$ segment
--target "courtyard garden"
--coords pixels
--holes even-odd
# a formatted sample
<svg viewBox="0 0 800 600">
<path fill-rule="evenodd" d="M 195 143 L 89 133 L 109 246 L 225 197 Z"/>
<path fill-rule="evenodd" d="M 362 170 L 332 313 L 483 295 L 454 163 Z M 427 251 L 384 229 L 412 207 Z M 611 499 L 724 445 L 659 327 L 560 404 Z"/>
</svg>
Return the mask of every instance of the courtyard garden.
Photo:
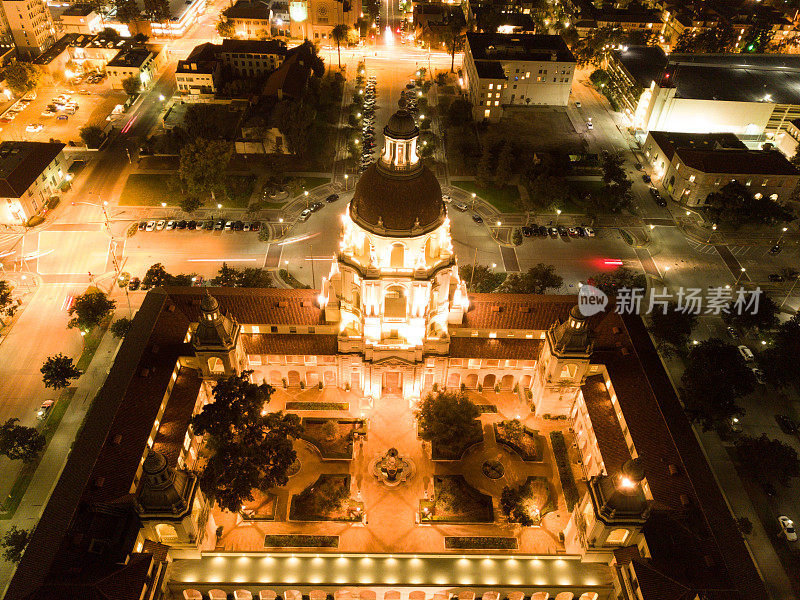
<svg viewBox="0 0 800 600">
<path fill-rule="evenodd" d="M 546 514 L 556 509 L 554 498 L 550 485 L 547 479 L 543 477 L 531 476 L 519 487 L 504 487 L 500 501 L 501 510 L 509 522 L 518 523 L 524 526 L 539 525 Z"/>
<path fill-rule="evenodd" d="M 494 521 L 494 516 L 491 497 L 478 491 L 467 483 L 462 475 L 438 475 L 433 477 L 434 487 L 434 494 L 432 499 L 420 501 L 421 522 L 476 523 L 490 523 Z"/>
<path fill-rule="evenodd" d="M 494 424 L 494 432 L 497 442 L 506 446 L 512 449 L 526 461 L 539 461 L 542 459 L 541 438 L 536 431 L 525 426 L 517 419 L 499 422 Z"/>
<path fill-rule="evenodd" d="M 296 521 L 357 521 L 362 518 L 363 510 L 362 503 L 350 500 L 350 475 L 321 474 L 315 482 L 300 493 L 292 497 L 290 506 L 289 519 Z"/>
<path fill-rule="evenodd" d="M 307 418 L 301 420 L 305 431 L 300 437 L 316 447 L 323 459 L 336 459 L 349 460 L 353 458 L 353 447 L 356 436 L 360 434 L 366 434 L 363 420 L 355 419 Z"/>
</svg>

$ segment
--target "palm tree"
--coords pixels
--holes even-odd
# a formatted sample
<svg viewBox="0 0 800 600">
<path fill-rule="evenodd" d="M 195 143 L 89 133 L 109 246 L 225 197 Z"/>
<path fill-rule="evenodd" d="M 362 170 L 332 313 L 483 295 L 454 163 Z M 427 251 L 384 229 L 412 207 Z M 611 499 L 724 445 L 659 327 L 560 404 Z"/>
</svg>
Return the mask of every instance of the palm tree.
<svg viewBox="0 0 800 600">
<path fill-rule="evenodd" d="M 346 41 L 348 36 L 349 31 L 349 27 L 344 24 L 340 24 L 335 26 L 332 30 L 330 35 L 335 41 L 337 45 L 338 60 L 339 64 L 339 68 L 341 71 L 341 59 L 340 46 L 341 42 Z"/>
</svg>

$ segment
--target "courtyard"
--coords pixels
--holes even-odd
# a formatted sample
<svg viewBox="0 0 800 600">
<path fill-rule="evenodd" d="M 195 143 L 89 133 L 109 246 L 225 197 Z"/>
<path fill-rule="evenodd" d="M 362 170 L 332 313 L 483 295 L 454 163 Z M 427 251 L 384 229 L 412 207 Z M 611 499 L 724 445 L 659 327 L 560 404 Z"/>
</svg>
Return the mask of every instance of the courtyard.
<svg viewBox="0 0 800 600">
<path fill-rule="evenodd" d="M 258 496 L 237 514 L 214 509 L 212 515 L 217 535 L 206 536 L 203 551 L 234 552 L 292 551 L 301 548 L 322 552 L 403 553 L 512 551 L 522 554 L 555 555 L 566 552 L 558 536 L 570 517 L 549 434 L 564 435 L 568 454 L 572 452 L 572 440 L 566 420 L 536 418 L 528 408 L 524 396 L 512 391 L 465 391 L 481 411 L 478 435 L 450 453 L 440 453 L 418 437 L 414 415 L 415 402 L 393 394 L 374 399 L 331 386 L 307 388 L 278 386 L 269 405 L 270 411 L 285 410 L 299 414 L 306 428 L 303 438 L 294 442 L 299 464 L 293 468 L 287 485 Z M 542 499 L 541 516 L 533 527 L 509 522 L 500 505 L 504 487 L 515 487 L 530 482 L 549 498 Z M 397 485 L 387 485 L 374 475 L 375 465 L 391 447 L 397 449 L 399 457 L 410 465 L 411 476 Z M 509 442 L 500 423 L 517 418 L 528 436 L 516 444 Z M 574 479 L 585 492 L 581 469 L 574 454 L 569 457 Z"/>
</svg>

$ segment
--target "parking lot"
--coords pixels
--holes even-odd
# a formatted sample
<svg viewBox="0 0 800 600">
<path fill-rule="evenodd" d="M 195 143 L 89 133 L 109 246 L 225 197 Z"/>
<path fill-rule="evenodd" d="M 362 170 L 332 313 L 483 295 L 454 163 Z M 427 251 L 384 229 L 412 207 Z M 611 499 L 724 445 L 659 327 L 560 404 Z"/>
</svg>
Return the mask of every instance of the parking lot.
<svg viewBox="0 0 800 600">
<path fill-rule="evenodd" d="M 37 97 L 29 102 L 27 106 L 17 113 L 13 120 L 7 121 L 14 112 L 6 112 L 0 119 L 0 129 L 4 139 L 46 142 L 52 139 L 64 143 L 74 142 L 80 143 L 80 129 L 88 124 L 103 126 L 107 123 L 106 118 L 116 105 L 125 103 L 127 96 L 124 92 L 110 90 L 107 83 L 95 84 L 84 84 L 69 88 L 65 86 L 44 87 L 37 90 Z M 62 107 L 49 116 L 44 116 L 48 106 L 63 93 L 78 106 L 72 116 Z M 17 103 L 17 107 L 23 106 Z"/>
</svg>

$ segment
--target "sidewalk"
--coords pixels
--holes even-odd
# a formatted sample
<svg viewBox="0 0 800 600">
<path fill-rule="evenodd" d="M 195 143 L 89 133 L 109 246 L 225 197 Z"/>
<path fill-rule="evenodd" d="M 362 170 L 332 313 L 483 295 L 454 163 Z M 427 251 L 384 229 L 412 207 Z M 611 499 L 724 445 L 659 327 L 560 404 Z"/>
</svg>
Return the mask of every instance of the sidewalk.
<svg viewBox="0 0 800 600">
<path fill-rule="evenodd" d="M 31 529 L 36 525 L 67 461 L 74 440 L 82 424 L 93 399 L 105 381 L 108 371 L 120 343 L 111 333 L 106 332 L 88 369 L 80 378 L 72 401 L 44 454 L 41 461 L 13 518 L 6 521 L 0 521 L 0 537 L 13 526 L 23 529 Z M 14 572 L 16 566 L 0 559 L 0 597 L 4 594 Z"/>
</svg>

